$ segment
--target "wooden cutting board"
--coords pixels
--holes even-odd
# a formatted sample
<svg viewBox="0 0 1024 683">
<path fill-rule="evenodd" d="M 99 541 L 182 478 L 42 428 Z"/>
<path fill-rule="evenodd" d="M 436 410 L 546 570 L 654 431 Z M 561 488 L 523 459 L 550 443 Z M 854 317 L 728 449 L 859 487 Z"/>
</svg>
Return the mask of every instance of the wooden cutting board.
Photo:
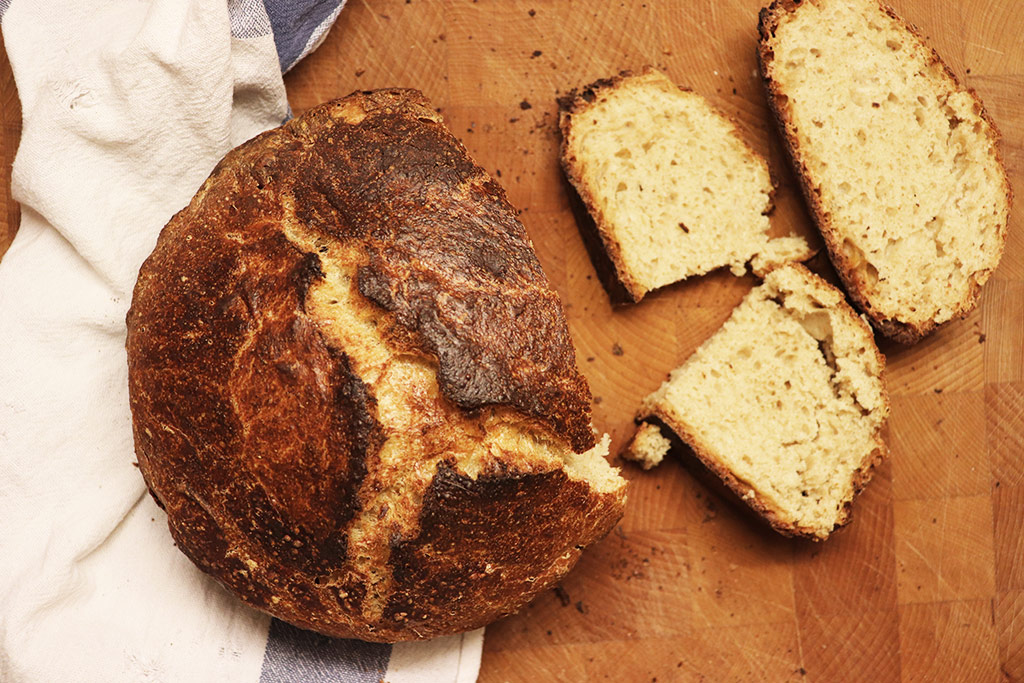
<svg viewBox="0 0 1024 683">
<path fill-rule="evenodd" d="M 984 289 L 979 310 L 910 349 L 884 343 L 893 408 L 889 433 L 892 455 L 855 506 L 853 524 L 822 544 L 785 539 L 760 526 L 697 481 L 678 459 L 647 473 L 627 464 L 622 471 L 632 481 L 626 517 L 607 539 L 590 549 L 561 587 L 487 630 L 480 681 L 617 680 L 1024 681 L 1024 224 L 1015 208 L 1003 262 Z M 615 453 L 630 434 L 638 402 L 723 322 L 755 280 L 718 273 L 664 289 L 631 308 L 612 309 L 595 276 L 569 209 L 557 161 L 556 95 L 619 70 L 653 64 L 709 99 L 738 121 L 747 139 L 768 158 L 778 189 L 773 231 L 814 235 L 768 117 L 754 62 L 758 0 L 571 2 L 548 0 L 351 0 L 323 46 L 285 79 L 294 112 L 357 89 L 407 85 L 426 92 L 477 160 L 502 182 L 521 214 L 548 275 L 563 298 L 580 363 L 595 395 L 595 424 L 612 435 Z M 924 33 L 958 76 L 978 91 L 1004 136 L 1003 151 L 1014 187 L 1024 193 L 1024 8 L 1017 0 L 894 0 L 895 9 Z M 19 133 L 18 107 L 8 66 L 0 75 L 1 141 L 7 176 Z M 12 234 L 18 212 L 8 197 L 0 218 L 0 254 Z M 828 276 L 829 264 L 820 257 L 811 265 Z"/>
</svg>

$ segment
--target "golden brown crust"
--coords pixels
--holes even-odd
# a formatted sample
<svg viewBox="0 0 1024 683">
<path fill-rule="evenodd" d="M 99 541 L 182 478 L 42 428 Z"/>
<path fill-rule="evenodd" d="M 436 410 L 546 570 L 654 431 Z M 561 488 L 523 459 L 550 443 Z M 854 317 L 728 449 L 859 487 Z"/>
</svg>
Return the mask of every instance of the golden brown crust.
<svg viewBox="0 0 1024 683">
<path fill-rule="evenodd" d="M 649 414 L 642 412 L 637 416 L 637 422 L 650 421 L 659 426 L 663 426 L 689 447 L 700 462 L 708 471 L 719 477 L 726 486 L 731 491 L 754 512 L 765 520 L 782 535 L 808 538 L 815 541 L 824 540 L 828 535 L 822 536 L 812 528 L 802 526 L 782 519 L 777 511 L 750 484 L 739 479 L 718 460 L 713 450 L 701 442 L 687 425 L 665 411 L 657 409 Z M 865 457 L 853 474 L 853 495 L 845 502 L 833 531 L 849 523 L 853 501 L 872 478 L 875 468 L 888 457 L 888 448 L 882 436 L 885 425 L 884 421 L 873 436 L 877 447 Z M 816 285 L 836 291 L 843 303 L 834 310 L 840 311 L 861 328 L 868 339 L 872 339 L 871 328 L 843 301 L 841 292 L 824 280 L 815 276 L 801 264 L 791 264 L 793 268 L 799 269 L 806 277 L 815 277 Z M 874 353 L 884 382 L 885 358 L 873 343 L 868 346 Z M 891 407 L 888 393 L 883 391 L 884 406 L 880 409 L 884 415 L 889 415 Z"/>
<path fill-rule="evenodd" d="M 630 291 L 619 276 L 619 271 L 609 254 L 602 236 L 593 217 L 576 188 L 564 173 L 563 181 L 569 205 L 575 219 L 578 231 L 598 278 L 605 290 L 613 306 L 635 303 L 639 300 Z"/>
<path fill-rule="evenodd" d="M 788 110 L 787 98 L 771 75 L 774 53 L 771 42 L 782 18 L 807 2 L 815 4 L 815 0 L 774 0 L 769 6 L 762 8 L 759 14 L 758 64 L 769 106 L 781 134 L 782 141 L 811 214 L 823 238 L 833 266 L 853 304 L 870 318 L 874 327 L 885 336 L 903 344 L 915 344 L 937 328 L 966 317 L 977 307 L 981 286 L 975 279 L 971 291 L 960 303 L 958 310 L 950 320 L 938 325 L 931 319 L 921 324 L 907 323 L 881 314 L 873 309 L 867 295 L 867 286 L 859 276 L 857 270 L 842 249 L 842 237 L 824 206 L 806 163 L 802 159 L 796 130 Z M 901 18 L 889 7 L 879 2 L 880 9 L 918 39 L 922 48 L 929 52 L 931 64 L 938 64 L 954 83 L 955 87 L 968 93 L 977 104 L 981 117 L 990 125 L 998 166 L 1002 171 L 1005 195 L 1009 203 L 1013 196 L 999 147 L 1000 132 L 975 91 L 961 85 L 958 78 L 933 48 L 928 45 L 919 29 Z M 1007 228 L 1005 223 L 1001 229 L 997 261 L 1004 248 Z"/>
<path fill-rule="evenodd" d="M 688 447 L 707 470 L 718 477 L 737 498 L 778 532 L 785 536 L 806 538 L 815 541 L 825 540 L 829 535 L 821 536 L 815 529 L 784 520 L 776 509 L 749 484 L 740 480 L 714 456 L 713 451 L 701 444 L 689 428 L 661 411 L 643 417 L 642 422 L 654 417 L 655 423 L 665 427 Z M 832 531 L 847 525 L 851 520 L 851 510 L 853 501 L 863 490 L 872 477 L 875 469 L 888 457 L 888 450 L 880 435 L 877 440 L 878 447 L 867 456 L 855 473 L 853 481 L 853 496 L 844 503 L 840 516 Z"/>
<path fill-rule="evenodd" d="M 561 133 L 560 160 L 563 173 L 575 192 L 570 197 L 579 230 L 601 280 L 613 303 L 636 303 L 645 295 L 646 289 L 632 278 L 622 259 L 621 248 L 589 188 L 583 179 L 581 165 L 568 148 L 573 117 L 584 113 L 597 98 L 602 91 L 616 88 L 622 81 L 635 75 L 631 70 L 622 70 L 614 77 L 597 80 L 585 86 L 573 90 L 558 99 L 559 109 L 559 128 Z M 585 211 L 578 210 L 581 204 Z M 603 245 L 603 259 L 600 249 Z"/>
<path fill-rule="evenodd" d="M 419 93 L 405 89 L 357 93 L 322 106 L 231 151 L 215 169 L 191 203 L 170 221 L 139 275 L 127 321 L 130 398 L 138 463 L 153 496 L 166 509 L 172 534 L 182 551 L 249 604 L 298 625 L 336 636 L 388 641 L 422 638 L 463 631 L 515 610 L 570 568 L 582 547 L 610 529 L 622 514 L 622 491 L 603 495 L 560 472 L 519 471 L 513 465 L 472 478 L 441 466 L 427 489 L 416 529 L 392 536 L 391 578 L 380 615 L 365 615 L 367 591 L 383 590 L 351 565 L 349 530 L 364 508 L 361 486 L 378 466 L 385 437 L 376 397 L 307 306 L 307 292 L 324 278 L 324 267 L 340 245 L 356 248 L 360 304 L 380 312 L 381 334 L 393 352 L 433 362 L 443 397 L 468 418 L 493 409 L 509 412 L 538 435 L 581 453 L 593 446 L 589 389 L 579 372 L 560 305 L 504 192 L 470 158 Z M 315 253 L 288 239 L 285 202 L 320 247 Z M 528 537 L 539 518 L 545 519 L 545 542 Z M 460 549 L 456 547 L 460 529 L 477 534 Z M 450 545 L 442 558 L 431 553 L 442 540 Z M 480 566 L 490 564 L 487 582 L 475 576 Z"/>
<path fill-rule="evenodd" d="M 395 543 L 391 556 L 396 566 L 395 579 L 399 587 L 389 602 L 385 616 L 412 629 L 430 628 L 429 619 L 436 614 L 449 612 L 455 604 L 473 619 L 464 623 L 464 629 L 479 627 L 508 614 L 523 603 L 523 596 L 532 597 L 553 586 L 577 561 L 583 548 L 608 533 L 607 520 L 621 517 L 621 500 L 613 494 L 595 495 L 584 483 L 569 480 L 562 471 L 523 476 L 512 473 L 500 475 L 482 475 L 473 481 L 446 465 L 441 465 L 425 499 L 421 535 L 413 542 Z M 575 544 L 565 545 L 567 523 L 573 528 Z M 535 558 L 548 558 L 548 564 L 538 563 Z"/>
</svg>

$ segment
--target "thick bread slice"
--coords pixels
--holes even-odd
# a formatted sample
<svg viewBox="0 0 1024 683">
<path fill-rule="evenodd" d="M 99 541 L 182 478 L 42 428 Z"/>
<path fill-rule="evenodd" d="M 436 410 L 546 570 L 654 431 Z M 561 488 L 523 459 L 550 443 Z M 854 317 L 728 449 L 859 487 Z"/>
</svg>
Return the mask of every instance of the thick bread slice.
<svg viewBox="0 0 1024 683">
<path fill-rule="evenodd" d="M 718 331 L 644 401 L 639 419 L 657 418 L 691 447 L 698 458 L 780 533 L 822 539 L 848 521 L 850 504 L 887 451 L 880 433 L 889 413 L 889 402 L 882 378 L 884 359 L 878 351 L 869 327 L 845 301 L 842 293 L 800 265 L 790 264 L 769 272 L 763 284 L 752 290 Z M 645 448 L 626 452 L 650 463 L 664 455 Z M 644 443 L 653 444 L 649 422 L 640 425 Z"/>
<path fill-rule="evenodd" d="M 998 133 L 975 94 L 965 89 L 916 31 L 875 0 L 777 0 L 761 12 L 759 61 L 769 100 L 812 213 L 823 236 L 833 262 L 853 301 L 883 334 L 904 343 L 915 343 L 942 323 L 965 316 L 977 305 L 980 288 L 999 262 L 1005 240 L 1011 192 L 997 147 Z"/>
<path fill-rule="evenodd" d="M 288 622 L 329 635 L 378 641 L 421 639 L 477 628 L 515 610 L 562 578 L 588 544 L 607 533 L 622 515 L 625 483 L 606 462 L 607 440 L 594 443 L 588 386 L 579 371 L 561 306 L 504 191 L 472 160 L 423 95 L 410 89 L 361 92 L 321 105 L 228 153 L 190 203 L 169 222 L 140 271 L 127 321 L 129 387 L 138 465 L 157 503 L 166 510 L 172 536 L 186 556 L 249 604 Z"/>
<path fill-rule="evenodd" d="M 744 142 L 734 124 L 698 94 L 679 88 L 657 70 L 649 68 L 637 76 L 625 71 L 617 77 L 598 81 L 560 99 L 561 157 L 563 168 L 594 222 L 604 248 L 629 299 L 637 302 L 650 290 L 725 266 L 741 275 L 746 264 L 759 255 L 758 268 L 765 270 L 780 262 L 810 258 L 812 253 L 802 238 L 767 239 L 773 189 L 766 163 Z"/>
</svg>

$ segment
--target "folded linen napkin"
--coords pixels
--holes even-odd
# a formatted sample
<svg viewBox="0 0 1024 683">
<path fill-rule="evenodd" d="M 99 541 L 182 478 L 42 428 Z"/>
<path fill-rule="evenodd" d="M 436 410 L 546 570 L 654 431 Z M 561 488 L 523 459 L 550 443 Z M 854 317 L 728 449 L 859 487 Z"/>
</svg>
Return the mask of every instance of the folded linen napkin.
<svg viewBox="0 0 1024 683">
<path fill-rule="evenodd" d="M 220 158 L 231 148 L 283 121 L 289 113 L 281 74 L 318 45 L 340 11 L 344 0 L 94 0 L 54 3 L 31 0 L 0 0 L 2 29 L 22 105 L 23 133 L 13 172 L 13 195 L 22 205 L 22 223 L 13 245 L 0 263 L 0 681 L 311 681 L 470 682 L 477 678 L 483 631 L 421 643 L 386 645 L 331 639 L 302 631 L 244 606 L 175 550 L 162 513 L 147 494 L 134 460 L 127 392 L 124 321 L 137 271 L 167 220 L 187 202 Z"/>
</svg>

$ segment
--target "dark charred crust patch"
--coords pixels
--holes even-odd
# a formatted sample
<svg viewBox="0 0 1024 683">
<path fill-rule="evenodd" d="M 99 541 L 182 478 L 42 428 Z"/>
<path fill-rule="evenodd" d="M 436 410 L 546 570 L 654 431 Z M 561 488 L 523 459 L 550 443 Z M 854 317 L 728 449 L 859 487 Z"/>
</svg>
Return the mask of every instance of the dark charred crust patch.
<svg viewBox="0 0 1024 683">
<path fill-rule="evenodd" d="M 438 610 L 449 609 L 461 630 L 474 628 L 515 611 L 539 593 L 555 585 L 561 575 L 575 564 L 583 547 L 603 536 L 623 514 L 616 496 L 592 494 L 587 485 L 569 480 L 562 471 L 534 474 L 479 475 L 475 480 L 454 470 L 450 463 L 442 463 L 425 497 L 419 537 L 408 541 L 397 541 L 392 548 L 395 589 L 385 611 L 385 618 L 398 627 L 404 624 L 431 636 L 431 625 L 423 617 Z"/>
<path fill-rule="evenodd" d="M 317 254 L 312 253 L 303 254 L 301 262 L 294 272 L 294 279 L 299 305 L 304 313 L 306 296 L 309 288 L 312 283 L 318 280 L 322 280 L 324 276 L 320 259 Z"/>
<path fill-rule="evenodd" d="M 578 371 L 560 302 L 549 285 L 527 235 L 502 189 L 469 159 L 464 147 L 440 124 L 423 122 L 418 112 L 385 108 L 371 110 L 357 125 L 332 125 L 307 133 L 315 141 L 333 138 L 308 170 L 298 173 L 294 190 L 300 218 L 330 238 L 343 241 L 359 240 L 368 258 L 359 269 L 357 283 L 362 295 L 394 315 L 390 341 L 436 358 L 441 391 L 458 406 L 471 411 L 490 405 L 509 405 L 538 420 L 554 435 L 566 436 L 577 452 L 592 448 L 589 389 Z"/>
<path fill-rule="evenodd" d="M 616 77 L 599 79 L 585 86 L 573 89 L 568 93 L 558 98 L 559 110 L 572 114 L 597 100 L 601 90 L 614 87 L 624 79 L 635 75 L 631 70 L 621 70 Z"/>
</svg>

